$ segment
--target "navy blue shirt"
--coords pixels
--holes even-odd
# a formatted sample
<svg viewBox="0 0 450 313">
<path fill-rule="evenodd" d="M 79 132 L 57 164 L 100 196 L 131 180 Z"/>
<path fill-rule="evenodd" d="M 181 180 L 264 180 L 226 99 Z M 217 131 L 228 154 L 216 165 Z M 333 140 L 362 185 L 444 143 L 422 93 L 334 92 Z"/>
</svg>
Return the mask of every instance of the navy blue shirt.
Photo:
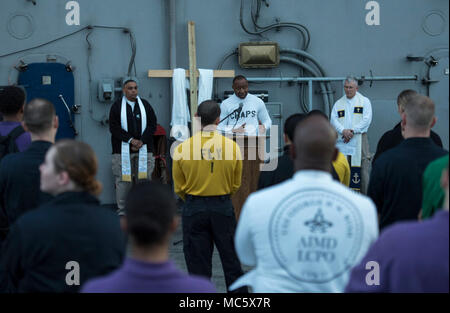
<svg viewBox="0 0 450 313">
<path fill-rule="evenodd" d="M 376 206 L 380 217 L 380 229 L 381 229 L 395 222 L 403 220 L 417 220 L 422 202 L 422 177 L 426 167 L 430 162 L 448 153 L 447 151 L 439 147 L 429 138 L 410 138 L 404 140 L 400 145 L 385 152 L 379 157 L 373 165 L 368 190 L 368 196 L 372 199 Z"/>
<path fill-rule="evenodd" d="M 0 214 L 5 220 L 0 220 L 0 223 L 3 227 L 8 226 L 15 222 L 18 217 L 27 211 L 37 207 L 39 205 L 48 201 L 52 198 L 49 194 L 40 191 L 40 174 L 39 167 L 44 161 L 46 153 L 53 143 L 45 141 L 33 141 L 28 149 L 23 152 L 7 155 L 1 160 L 0 167 L 0 206 L 3 214 Z"/>
<path fill-rule="evenodd" d="M 283 150 L 283 155 L 279 157 L 276 169 L 272 171 L 261 171 L 258 183 L 258 190 L 275 185 L 291 178 L 294 173 L 294 169 L 293 162 L 289 155 L 290 145 L 286 145 Z"/>
<path fill-rule="evenodd" d="M 81 285 L 87 280 L 97 276 L 106 275 L 121 265 L 125 252 L 125 245 L 123 233 L 120 227 L 119 218 L 115 212 L 109 209 L 101 207 L 97 198 L 85 192 L 64 192 L 45 204 L 24 214 L 12 225 L 10 233 L 2 246 L 0 269 L 0 292 L 19 292 L 23 293 L 38 292 L 79 292 L 80 285 L 67 283 L 66 277 L 74 278 L 70 272 L 76 268 L 72 265 L 74 260 L 79 265 L 79 281 Z"/>
<path fill-rule="evenodd" d="M 374 155 L 372 163 L 374 163 L 377 158 L 384 152 L 399 145 L 404 139 L 401 133 L 401 124 L 400 122 L 392 129 L 383 134 L 378 143 L 375 155 Z M 436 145 L 443 148 L 442 142 L 438 134 L 437 134 L 431 130 L 430 133 L 430 137 Z"/>
</svg>

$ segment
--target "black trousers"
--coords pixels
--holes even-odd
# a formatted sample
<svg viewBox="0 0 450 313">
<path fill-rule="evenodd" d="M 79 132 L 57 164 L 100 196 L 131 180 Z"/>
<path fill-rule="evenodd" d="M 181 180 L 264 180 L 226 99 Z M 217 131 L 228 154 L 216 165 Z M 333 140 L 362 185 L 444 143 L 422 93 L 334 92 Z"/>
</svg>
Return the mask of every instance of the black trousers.
<svg viewBox="0 0 450 313">
<path fill-rule="evenodd" d="M 219 253 L 224 273 L 227 290 L 232 283 L 238 278 L 243 275 L 243 272 L 234 247 L 234 237 L 236 226 L 236 221 L 232 205 L 229 196 L 208 197 L 196 197 L 188 195 L 183 210 L 182 220 L 183 232 L 183 249 L 186 263 L 189 273 L 204 276 L 210 279 L 212 275 L 212 257 L 215 244 Z M 246 286 L 233 291 L 244 293 L 249 292 Z"/>
</svg>

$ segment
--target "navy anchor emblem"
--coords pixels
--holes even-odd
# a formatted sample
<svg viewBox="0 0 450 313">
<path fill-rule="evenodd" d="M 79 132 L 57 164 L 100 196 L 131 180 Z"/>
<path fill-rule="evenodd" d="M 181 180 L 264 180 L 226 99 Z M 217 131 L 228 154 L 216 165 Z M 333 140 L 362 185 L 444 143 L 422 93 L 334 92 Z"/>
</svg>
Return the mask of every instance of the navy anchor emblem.
<svg viewBox="0 0 450 313">
<path fill-rule="evenodd" d="M 354 173 L 352 181 L 354 184 L 358 184 L 360 181 L 358 173 Z"/>
</svg>

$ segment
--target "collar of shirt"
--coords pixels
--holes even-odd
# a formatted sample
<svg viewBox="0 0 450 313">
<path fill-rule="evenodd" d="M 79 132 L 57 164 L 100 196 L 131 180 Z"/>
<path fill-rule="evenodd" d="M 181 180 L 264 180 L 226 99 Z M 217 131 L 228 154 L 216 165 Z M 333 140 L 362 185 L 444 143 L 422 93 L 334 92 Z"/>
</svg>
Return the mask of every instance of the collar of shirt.
<svg viewBox="0 0 450 313">
<path fill-rule="evenodd" d="M 242 102 L 243 103 L 248 99 L 250 94 L 248 93 L 246 97 L 243 99 L 239 98 L 235 93 L 233 94 L 234 100 L 234 101 L 238 102 Z"/>
<path fill-rule="evenodd" d="M 332 181 L 332 174 L 324 171 L 316 170 L 300 170 L 294 173 L 293 179 L 297 181 L 305 179 L 311 180 L 327 180 Z"/>
<path fill-rule="evenodd" d="M 166 275 L 170 273 L 177 272 L 173 261 L 169 260 L 162 262 L 158 263 L 141 261 L 131 257 L 128 257 L 124 262 L 123 267 L 125 271 L 141 275 L 151 276 Z"/>
<path fill-rule="evenodd" d="M 201 133 L 201 137 L 209 137 L 207 138 L 215 137 L 213 136 L 220 134 L 215 130 L 202 130 Z"/>
<path fill-rule="evenodd" d="M 346 97 L 346 102 L 351 105 L 353 106 L 355 104 L 356 100 L 356 93 L 355 96 L 353 98 L 349 99 Z"/>
<path fill-rule="evenodd" d="M 401 143 L 402 146 L 429 146 L 434 145 L 434 144 L 431 138 L 429 137 L 411 137 L 403 140 Z"/>
</svg>

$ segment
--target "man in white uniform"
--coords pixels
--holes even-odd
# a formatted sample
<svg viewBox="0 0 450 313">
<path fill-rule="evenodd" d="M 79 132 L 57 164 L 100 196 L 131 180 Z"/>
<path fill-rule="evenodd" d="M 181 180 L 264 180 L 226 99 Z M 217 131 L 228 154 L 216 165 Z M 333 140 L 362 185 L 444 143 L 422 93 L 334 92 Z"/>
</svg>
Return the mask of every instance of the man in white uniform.
<svg viewBox="0 0 450 313">
<path fill-rule="evenodd" d="M 264 134 L 266 130 L 270 129 L 272 123 L 264 103 L 260 98 L 248 93 L 248 81 L 244 76 L 239 75 L 234 78 L 232 87 L 235 93 L 221 103 L 221 112 L 220 119 L 222 122 L 218 125 L 218 129 L 227 133 L 240 133 L 246 135 L 253 135 Z M 227 118 L 226 118 L 231 112 L 235 112 Z"/>
<path fill-rule="evenodd" d="M 369 146 L 367 136 L 367 132 L 372 120 L 372 109 L 370 100 L 357 92 L 358 88 L 358 84 L 355 78 L 350 76 L 345 79 L 344 86 L 345 95 L 336 102 L 332 110 L 330 119 L 331 123 L 339 135 L 337 146 L 342 153 L 350 157 L 351 172 L 350 187 L 355 190 L 366 194 L 369 180 L 370 158 Z"/>
<path fill-rule="evenodd" d="M 354 265 L 358 264 L 378 235 L 377 215 L 375 206 L 369 198 L 353 192 L 343 185 L 333 180 L 330 172 L 332 161 L 337 156 L 336 141 L 336 133 L 326 118 L 316 115 L 305 118 L 296 128 L 291 155 L 294 160 L 295 173 L 294 177 L 282 183 L 251 194 L 244 205 L 239 221 L 235 237 L 235 248 L 241 263 L 257 267 L 234 282 L 230 289 L 248 285 L 257 293 L 314 292 L 343 292 L 348 281 L 351 269 Z"/>
</svg>

